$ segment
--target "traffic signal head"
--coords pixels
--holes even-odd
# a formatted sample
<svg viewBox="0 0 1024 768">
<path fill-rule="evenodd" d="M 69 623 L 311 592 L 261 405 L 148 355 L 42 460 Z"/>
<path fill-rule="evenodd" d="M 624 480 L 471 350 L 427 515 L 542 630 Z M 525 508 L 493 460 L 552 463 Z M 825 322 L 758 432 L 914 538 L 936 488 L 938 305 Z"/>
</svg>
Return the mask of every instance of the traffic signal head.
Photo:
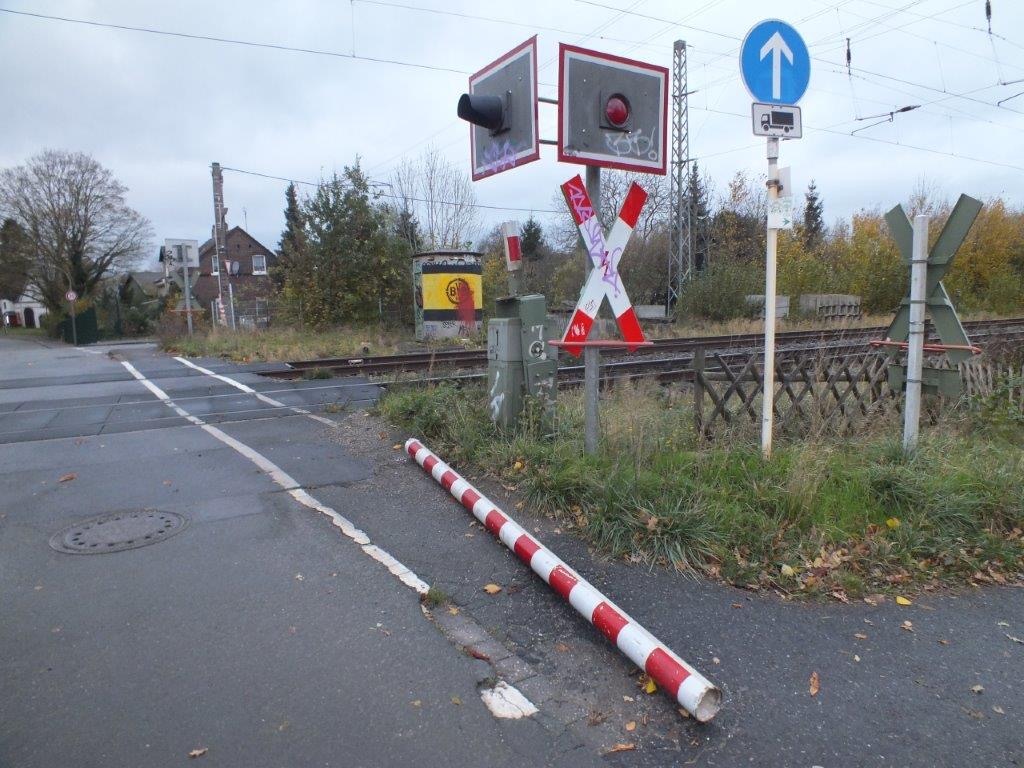
<svg viewBox="0 0 1024 768">
<path fill-rule="evenodd" d="M 534 36 L 470 77 L 468 91 L 459 98 L 457 115 L 470 123 L 472 177 L 476 180 L 516 167 L 539 158 L 539 141 L 537 121 L 536 39 Z"/>
<path fill-rule="evenodd" d="M 560 161 L 657 174 L 665 174 L 667 167 L 668 70 L 663 67 L 563 44 L 560 48 L 558 157 Z"/>
<path fill-rule="evenodd" d="M 486 129 L 494 136 L 509 129 L 507 114 L 506 101 L 510 101 L 511 92 L 506 92 L 506 98 L 492 95 L 476 95 L 465 93 L 459 99 L 457 110 L 458 117 L 475 125 Z"/>
<path fill-rule="evenodd" d="M 604 127 L 621 130 L 629 131 L 631 120 L 631 111 L 628 99 L 620 93 L 614 93 L 609 96 L 603 98 L 605 123 Z"/>
</svg>

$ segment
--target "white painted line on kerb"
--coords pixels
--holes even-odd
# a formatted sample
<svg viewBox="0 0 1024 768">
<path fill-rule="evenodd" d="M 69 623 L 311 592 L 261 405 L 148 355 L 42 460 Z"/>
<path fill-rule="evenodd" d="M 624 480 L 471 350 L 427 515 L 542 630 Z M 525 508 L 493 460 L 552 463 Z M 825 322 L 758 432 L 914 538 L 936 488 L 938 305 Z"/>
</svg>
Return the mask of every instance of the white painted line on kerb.
<svg viewBox="0 0 1024 768">
<path fill-rule="evenodd" d="M 413 572 L 385 551 L 372 543 L 367 535 L 346 518 L 305 491 L 295 479 L 282 469 L 257 451 L 181 408 L 159 387 L 147 378 L 128 361 L 121 361 L 122 365 L 155 396 L 180 416 L 230 447 L 253 463 L 299 503 L 308 508 L 323 514 L 347 537 L 359 545 L 364 553 L 382 565 L 402 583 L 420 594 L 425 594 L 430 587 Z M 246 386 L 229 380 L 232 384 L 242 387 Z"/>
<path fill-rule="evenodd" d="M 316 421 L 334 427 L 338 426 L 336 421 L 315 414 L 303 408 L 295 406 L 290 406 L 264 395 L 252 388 L 227 376 L 215 372 L 194 363 L 185 358 L 179 356 L 174 358 L 179 363 L 233 386 L 246 393 L 254 395 L 258 400 L 275 407 L 288 409 L 298 414 L 306 416 Z"/>
</svg>

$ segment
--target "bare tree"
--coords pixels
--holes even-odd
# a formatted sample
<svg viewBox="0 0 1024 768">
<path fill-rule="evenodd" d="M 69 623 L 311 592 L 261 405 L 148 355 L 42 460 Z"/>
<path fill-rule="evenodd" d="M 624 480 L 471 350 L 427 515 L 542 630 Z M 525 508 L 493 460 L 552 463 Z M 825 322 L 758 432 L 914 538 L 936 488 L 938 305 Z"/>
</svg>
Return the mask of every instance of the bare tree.
<svg viewBox="0 0 1024 768">
<path fill-rule="evenodd" d="M 52 311 L 60 311 L 65 291 L 72 289 L 81 296 L 92 295 L 105 275 L 133 265 L 149 250 L 152 233 L 148 220 L 129 207 L 125 200 L 126 187 L 89 155 L 48 149 L 29 160 L 26 165 L 0 171 L 0 211 L 19 225 L 24 232 L 30 254 L 27 271 L 27 292 Z"/>
<path fill-rule="evenodd" d="M 427 249 L 465 248 L 476 238 L 477 230 L 476 196 L 468 175 L 447 160 L 434 148 L 429 148 L 415 160 L 406 160 L 393 172 L 390 183 L 398 201 L 399 213 L 407 219 L 417 221 L 420 244 Z"/>
</svg>

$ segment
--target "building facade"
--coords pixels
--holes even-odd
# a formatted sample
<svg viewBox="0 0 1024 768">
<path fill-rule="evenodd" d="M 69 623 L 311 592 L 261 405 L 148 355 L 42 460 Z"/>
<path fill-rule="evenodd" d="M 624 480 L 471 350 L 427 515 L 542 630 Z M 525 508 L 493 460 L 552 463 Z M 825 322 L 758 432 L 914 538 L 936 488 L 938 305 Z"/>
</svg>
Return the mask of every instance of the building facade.
<svg viewBox="0 0 1024 768">
<path fill-rule="evenodd" d="M 0 317 L 4 326 L 15 327 L 39 328 L 42 316 L 48 313 L 41 303 L 23 294 L 15 302 L 4 299 L 0 300 Z"/>
<path fill-rule="evenodd" d="M 269 275 L 270 269 L 276 261 L 276 255 L 240 227 L 236 226 L 227 231 L 224 263 L 219 264 L 219 285 L 227 302 L 229 284 L 236 301 L 268 301 L 275 290 Z M 204 309 L 209 307 L 211 302 L 218 298 L 218 265 L 214 257 L 217 252 L 212 238 L 201 245 L 199 251 L 199 276 L 195 281 L 193 293 Z"/>
</svg>

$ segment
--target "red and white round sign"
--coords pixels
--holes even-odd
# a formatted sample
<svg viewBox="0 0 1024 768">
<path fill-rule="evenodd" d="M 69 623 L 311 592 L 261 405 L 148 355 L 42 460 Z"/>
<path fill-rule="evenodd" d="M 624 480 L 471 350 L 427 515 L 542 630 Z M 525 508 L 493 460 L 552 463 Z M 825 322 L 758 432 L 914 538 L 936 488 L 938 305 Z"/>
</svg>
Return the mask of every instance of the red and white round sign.
<svg viewBox="0 0 1024 768">
<path fill-rule="evenodd" d="M 78 297 L 77 293 L 73 290 L 68 290 L 65 295 L 66 299 L 70 302 L 76 301 Z"/>
</svg>

